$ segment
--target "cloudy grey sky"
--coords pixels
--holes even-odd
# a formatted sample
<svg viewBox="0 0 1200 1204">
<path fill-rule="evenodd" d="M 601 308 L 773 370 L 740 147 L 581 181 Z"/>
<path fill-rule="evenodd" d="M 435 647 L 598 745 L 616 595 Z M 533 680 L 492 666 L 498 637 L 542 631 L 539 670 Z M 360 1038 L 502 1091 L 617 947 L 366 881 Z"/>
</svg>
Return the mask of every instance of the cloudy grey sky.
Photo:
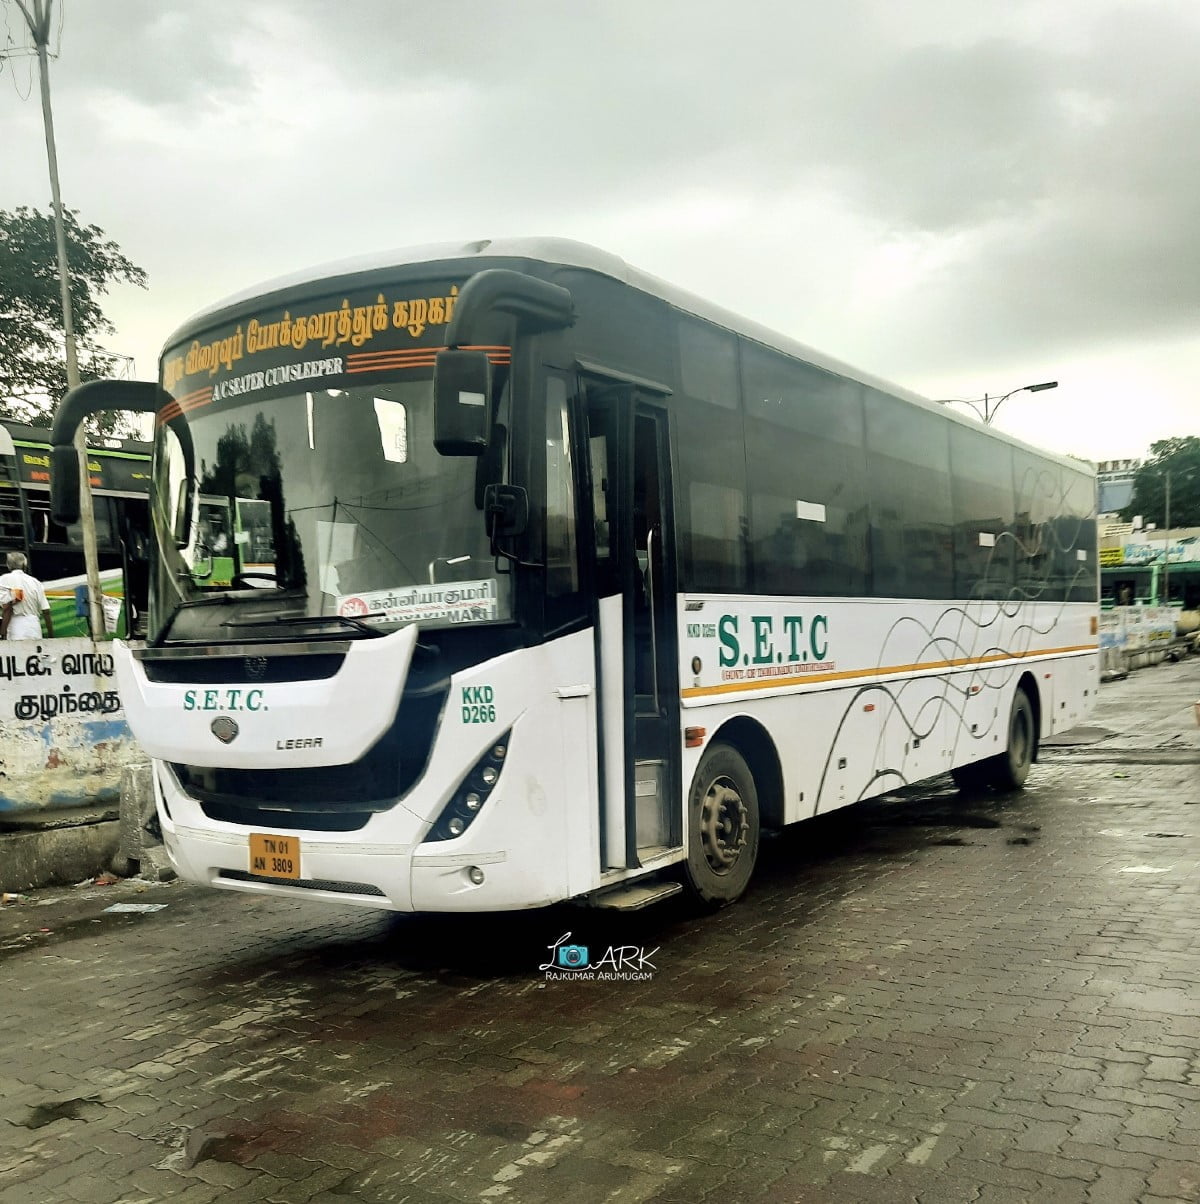
<svg viewBox="0 0 1200 1204">
<path fill-rule="evenodd" d="M 398 0 L 55 0 L 62 31 L 51 75 L 64 202 L 111 235 L 150 276 L 150 290 L 120 289 L 106 307 L 119 329 L 110 349 L 134 357 L 139 376 L 153 375 L 162 341 L 186 316 L 232 292 L 310 264 L 427 241 L 543 234 L 576 238 L 864 369 L 934 397 L 976 398 L 1052 378 L 1058 391 L 1011 397 L 996 425 L 1052 449 L 1099 459 L 1141 455 L 1154 439 L 1200 432 L 1200 6 L 1193 0 L 712 0 L 444 0 L 421 4 Z M 30 58 L 14 56 L 0 69 L 0 208 L 49 203 L 40 107 Z M 28 43 L 15 0 L 0 0 L 11 50 Z"/>
</svg>

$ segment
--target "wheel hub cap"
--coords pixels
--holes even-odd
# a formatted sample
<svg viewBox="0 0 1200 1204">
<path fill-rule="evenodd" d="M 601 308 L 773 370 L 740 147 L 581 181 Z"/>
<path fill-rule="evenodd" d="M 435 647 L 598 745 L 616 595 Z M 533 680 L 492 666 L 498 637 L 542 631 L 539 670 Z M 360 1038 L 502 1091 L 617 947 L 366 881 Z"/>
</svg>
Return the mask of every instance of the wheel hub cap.
<svg viewBox="0 0 1200 1204">
<path fill-rule="evenodd" d="M 737 790 L 728 778 L 718 778 L 710 786 L 705 796 L 701 816 L 701 839 L 706 859 L 713 870 L 719 873 L 728 872 L 736 863 L 748 840 L 749 826 L 747 811 Z"/>
</svg>

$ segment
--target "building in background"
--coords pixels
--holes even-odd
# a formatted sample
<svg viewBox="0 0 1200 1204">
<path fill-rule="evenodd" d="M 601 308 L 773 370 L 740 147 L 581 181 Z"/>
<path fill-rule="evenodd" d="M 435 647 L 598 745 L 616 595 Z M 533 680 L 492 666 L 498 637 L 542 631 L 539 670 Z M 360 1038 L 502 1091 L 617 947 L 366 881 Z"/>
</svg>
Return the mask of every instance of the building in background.
<svg viewBox="0 0 1200 1204">
<path fill-rule="evenodd" d="M 1132 500 L 1134 479 L 1142 461 L 1135 459 L 1099 461 L 1097 471 L 1102 606 L 1168 604 L 1187 613 L 1200 610 L 1200 528 L 1157 529 L 1153 524 L 1143 525 L 1140 515 L 1124 522 L 1119 515 Z"/>
<path fill-rule="evenodd" d="M 1097 465 L 1098 512 L 1102 521 L 1109 517 L 1115 518 L 1119 512 L 1129 505 L 1133 495 L 1134 479 L 1141 462 L 1137 459 L 1099 461 Z"/>
</svg>

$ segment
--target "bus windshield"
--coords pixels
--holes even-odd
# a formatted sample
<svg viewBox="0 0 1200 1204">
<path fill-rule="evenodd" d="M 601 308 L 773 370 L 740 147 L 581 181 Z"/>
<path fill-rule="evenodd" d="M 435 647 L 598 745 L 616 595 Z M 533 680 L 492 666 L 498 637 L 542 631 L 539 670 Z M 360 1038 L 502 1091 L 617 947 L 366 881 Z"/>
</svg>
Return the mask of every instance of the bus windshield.
<svg viewBox="0 0 1200 1204">
<path fill-rule="evenodd" d="M 401 378 L 360 387 L 322 389 L 251 401 L 235 397 L 190 408 L 158 428 L 155 464 L 155 515 L 163 561 L 155 578 L 151 638 L 238 639 L 261 627 L 332 617 L 354 621 L 336 625 L 342 634 L 357 625 L 388 631 L 413 622 L 435 627 L 503 621 L 512 617 L 508 577 L 497 573 L 478 500 L 478 460 L 440 455 L 433 445 L 432 374 L 409 371 Z M 203 599 L 229 606 L 194 606 Z"/>
</svg>

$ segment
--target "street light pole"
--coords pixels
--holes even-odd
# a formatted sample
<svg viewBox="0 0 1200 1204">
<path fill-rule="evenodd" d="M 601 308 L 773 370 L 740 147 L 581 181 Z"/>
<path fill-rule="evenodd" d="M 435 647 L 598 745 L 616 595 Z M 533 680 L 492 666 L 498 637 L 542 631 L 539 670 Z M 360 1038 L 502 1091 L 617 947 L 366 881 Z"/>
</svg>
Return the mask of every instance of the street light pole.
<svg viewBox="0 0 1200 1204">
<path fill-rule="evenodd" d="M 16 0 L 33 38 L 39 65 L 40 87 L 52 198 L 64 331 L 67 380 L 71 390 L 80 384 L 70 291 L 70 280 L 65 229 L 59 182 L 49 87 L 48 44 L 53 0 L 30 0 L 32 13 L 24 0 Z M 75 437 L 80 475 L 80 515 L 87 582 L 89 620 L 92 638 L 100 638 L 104 633 L 97 545 L 85 426 L 81 422 Z"/>
<path fill-rule="evenodd" d="M 1014 394 L 1026 391 L 1033 393 L 1058 388 L 1057 380 L 1023 386 L 1012 390 L 997 398 L 985 393 L 984 398 L 971 400 L 963 399 L 940 399 L 937 404 L 961 404 L 970 406 L 985 425 L 990 425 L 1002 403 Z"/>
</svg>

